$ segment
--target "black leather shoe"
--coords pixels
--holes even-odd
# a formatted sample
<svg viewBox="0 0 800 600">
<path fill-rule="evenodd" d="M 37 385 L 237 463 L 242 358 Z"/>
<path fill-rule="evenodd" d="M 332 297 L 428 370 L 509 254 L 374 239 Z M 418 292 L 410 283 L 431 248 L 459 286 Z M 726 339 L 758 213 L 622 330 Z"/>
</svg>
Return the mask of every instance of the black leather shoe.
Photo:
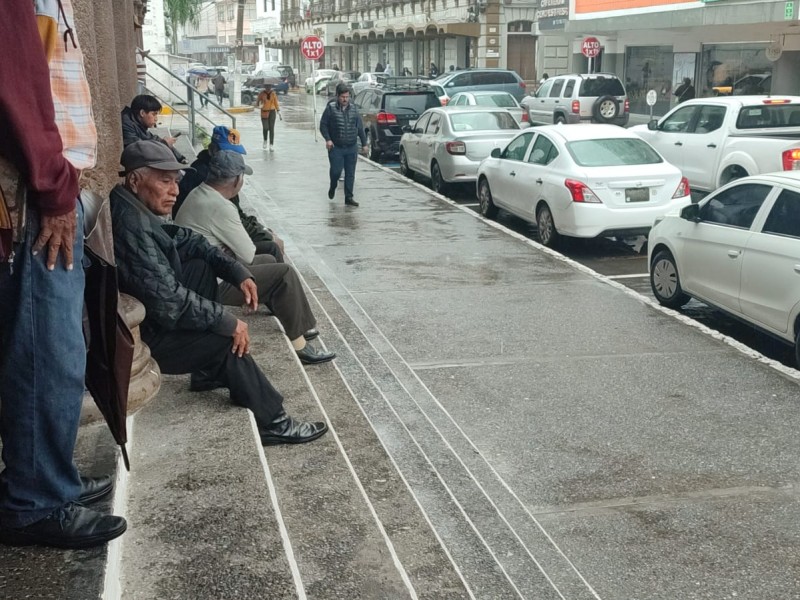
<svg viewBox="0 0 800 600">
<path fill-rule="evenodd" d="M 77 502 L 86 505 L 90 504 L 99 500 L 110 494 L 113 489 L 113 480 L 111 476 L 105 476 L 94 478 L 81 476 L 81 492 Z"/>
<path fill-rule="evenodd" d="M 303 364 L 317 364 L 327 362 L 335 358 L 336 354 L 332 352 L 328 352 L 316 350 L 308 344 L 301 350 L 295 351 Z"/>
<path fill-rule="evenodd" d="M 328 198 L 332 200 L 334 197 L 336 189 L 336 187 L 329 187 L 328 194 Z"/>
<path fill-rule="evenodd" d="M 319 332 L 316 328 L 312 328 L 307 331 L 303 334 L 303 336 L 306 341 L 310 341 L 317 338 L 319 336 Z"/>
<path fill-rule="evenodd" d="M 41 520 L 22 528 L 14 528 L 0 527 L 0 543 L 13 546 L 24 546 L 37 545 L 73 549 L 89 548 L 103 544 L 119 536 L 126 531 L 127 524 L 124 518 L 100 513 L 76 503 L 70 503 Z"/>
<path fill-rule="evenodd" d="M 323 422 L 308 422 L 296 420 L 282 412 L 267 428 L 260 428 L 261 443 L 265 446 L 284 444 L 297 444 L 309 442 L 315 440 L 323 435 L 327 432 L 328 428 L 327 424 Z"/>
<path fill-rule="evenodd" d="M 359 203 L 357 202 L 352 198 L 346 198 L 345 201 L 345 205 L 349 206 L 353 206 L 355 207 L 359 206 Z"/>
<path fill-rule="evenodd" d="M 225 386 L 223 383 L 215 380 L 205 371 L 198 371 L 191 374 L 190 381 L 190 391 L 195 392 L 200 392 L 214 390 Z"/>
</svg>

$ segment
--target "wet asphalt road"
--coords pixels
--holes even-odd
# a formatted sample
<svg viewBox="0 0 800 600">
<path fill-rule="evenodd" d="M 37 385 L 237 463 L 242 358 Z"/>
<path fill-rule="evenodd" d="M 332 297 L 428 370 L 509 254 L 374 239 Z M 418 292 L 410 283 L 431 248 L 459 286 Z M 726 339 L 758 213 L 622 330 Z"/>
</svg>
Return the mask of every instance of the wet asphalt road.
<svg viewBox="0 0 800 600">
<path fill-rule="evenodd" d="M 567 240 L 557 250 L 566 256 L 653 299 L 648 276 L 646 239 L 640 237 L 631 239 L 600 238 L 593 240 Z M 682 309 L 683 313 L 710 328 L 720 332 L 787 366 L 795 368 L 793 348 L 760 332 L 754 328 L 693 299 Z M 283 118 L 293 126 L 312 129 L 314 121 L 312 98 L 300 92 L 281 97 Z M 524 221 L 500 209 L 497 221 L 512 230 L 538 242 L 538 235 L 536 225 Z M 478 213 L 478 204 L 474 186 L 460 185 L 452 188 L 449 194 L 450 199 Z M 388 157 L 380 160 L 381 165 L 399 172 L 397 157 Z M 318 98 L 316 120 L 318 120 L 325 105 L 326 99 Z"/>
</svg>

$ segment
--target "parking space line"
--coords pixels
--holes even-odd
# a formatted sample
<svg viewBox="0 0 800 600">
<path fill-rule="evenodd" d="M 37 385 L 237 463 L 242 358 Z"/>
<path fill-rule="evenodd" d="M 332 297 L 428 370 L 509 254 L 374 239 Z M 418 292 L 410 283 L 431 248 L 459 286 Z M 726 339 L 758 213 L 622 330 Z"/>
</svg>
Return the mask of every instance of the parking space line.
<svg viewBox="0 0 800 600">
<path fill-rule="evenodd" d="M 628 279 L 641 278 L 645 278 L 649 277 L 649 273 L 641 273 L 637 274 L 633 274 L 613 275 L 615 276 L 607 275 L 606 277 L 611 280 Z"/>
</svg>

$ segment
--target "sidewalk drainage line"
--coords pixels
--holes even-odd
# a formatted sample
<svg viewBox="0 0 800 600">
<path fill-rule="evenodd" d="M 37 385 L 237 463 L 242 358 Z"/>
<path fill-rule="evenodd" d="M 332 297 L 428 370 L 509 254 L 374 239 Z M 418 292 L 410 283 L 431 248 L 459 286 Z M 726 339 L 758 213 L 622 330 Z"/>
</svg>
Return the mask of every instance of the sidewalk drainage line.
<svg viewBox="0 0 800 600">
<path fill-rule="evenodd" d="M 325 420 L 328 424 L 330 433 L 333 437 L 364 500 L 374 521 L 382 535 L 393 562 L 404 584 L 408 590 L 413 600 L 418 600 L 418 596 L 410 579 L 380 518 L 363 485 L 325 408 L 306 370 L 294 351 L 288 337 L 284 336 L 285 343 L 292 351 L 296 363 L 302 373 L 307 385 L 322 413 Z M 322 347 L 327 349 L 321 339 Z M 348 385 L 348 391 L 352 392 Z M 315 295 L 315 300 L 319 303 Z M 337 367 L 337 372 L 341 373 Z"/>
<path fill-rule="evenodd" d="M 121 568 L 124 534 L 109 542 L 107 550 L 107 555 L 102 596 L 103 600 L 119 600 L 122 596 L 121 582 L 122 574 Z M 127 487 L 129 474 L 125 467 L 121 452 L 118 452 L 117 459 L 116 478 L 114 488 L 114 492 L 111 509 L 111 514 L 125 517 L 127 510 Z M 135 415 L 130 415 L 127 419 L 126 427 L 127 431 L 127 448 L 132 448 L 134 437 L 134 431 Z"/>
<path fill-rule="evenodd" d="M 534 248 L 543 252 L 560 261 L 570 265 L 578 270 L 620 290 L 643 303 L 664 314 L 670 316 L 731 347 L 748 357 L 775 370 L 796 382 L 800 384 L 800 371 L 786 366 L 779 362 L 768 357 L 731 337 L 721 333 L 677 311 L 664 307 L 655 301 L 601 273 L 531 239 L 479 214 L 432 190 L 421 184 L 376 163 L 369 161 L 371 166 L 387 173 L 396 179 L 416 187 L 437 199 L 441 200 L 466 213 Z"/>
<path fill-rule="evenodd" d="M 288 562 L 299 600 L 307 600 L 306 594 L 300 573 L 298 564 L 294 555 L 293 549 L 278 501 L 277 494 L 263 447 L 260 443 L 260 436 L 254 414 L 247 410 L 257 448 L 258 455 L 261 462 L 280 533 L 286 556 Z"/>
</svg>

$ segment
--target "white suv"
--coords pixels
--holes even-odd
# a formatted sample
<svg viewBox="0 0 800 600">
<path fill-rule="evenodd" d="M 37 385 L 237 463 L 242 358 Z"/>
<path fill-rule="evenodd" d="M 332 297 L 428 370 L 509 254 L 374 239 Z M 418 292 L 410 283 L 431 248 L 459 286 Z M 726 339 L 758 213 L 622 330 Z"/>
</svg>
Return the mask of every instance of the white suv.
<svg viewBox="0 0 800 600">
<path fill-rule="evenodd" d="M 524 98 L 522 104 L 528 111 L 530 122 L 540 124 L 575 123 L 586 122 L 612 124 L 624 126 L 629 122 L 629 103 L 624 86 L 616 75 L 608 73 L 597 74 L 575 74 L 554 76 L 546 80 L 539 88 L 534 96 Z"/>
</svg>

